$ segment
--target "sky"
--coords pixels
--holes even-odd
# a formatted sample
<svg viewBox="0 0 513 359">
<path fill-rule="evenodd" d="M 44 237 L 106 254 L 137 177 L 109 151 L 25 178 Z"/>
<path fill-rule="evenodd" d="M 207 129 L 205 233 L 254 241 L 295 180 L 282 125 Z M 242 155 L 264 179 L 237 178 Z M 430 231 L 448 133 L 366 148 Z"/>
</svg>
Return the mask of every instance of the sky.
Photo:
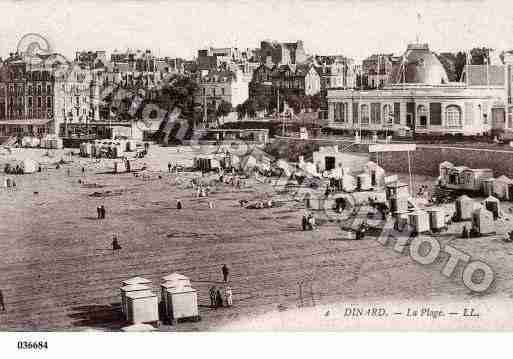
<svg viewBox="0 0 513 359">
<path fill-rule="evenodd" d="M 0 56 L 4 57 L 15 51 L 18 42 L 26 33 L 38 33 L 47 38 L 53 51 L 72 58 L 77 49 L 106 51 L 148 48 L 160 56 L 193 58 L 199 48 L 236 46 L 242 48 L 258 48 L 260 40 L 271 39 L 282 41 L 303 40 L 305 48 L 309 54 L 341 54 L 360 60 L 374 52 L 403 54 L 408 43 L 414 42 L 418 33 L 422 42 L 428 42 L 431 49 L 438 52 L 459 50 L 476 46 L 488 46 L 499 49 L 513 49 L 513 0 L 359 0 L 255 0 L 251 1 L 217 0 L 162 1 L 108 0 L 0 0 Z"/>
</svg>

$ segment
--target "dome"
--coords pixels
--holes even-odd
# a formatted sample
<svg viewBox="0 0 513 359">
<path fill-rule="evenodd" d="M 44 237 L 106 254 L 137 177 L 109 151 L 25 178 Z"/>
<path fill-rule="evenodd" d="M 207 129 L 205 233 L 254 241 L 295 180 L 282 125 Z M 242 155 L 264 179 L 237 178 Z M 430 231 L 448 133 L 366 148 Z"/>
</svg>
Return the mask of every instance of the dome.
<svg viewBox="0 0 513 359">
<path fill-rule="evenodd" d="M 397 75 L 396 83 L 412 83 L 432 85 L 437 85 L 447 83 L 449 82 L 447 74 L 445 69 L 435 54 L 430 51 L 427 44 L 410 44 L 407 49 L 402 59 L 401 69 Z"/>
</svg>

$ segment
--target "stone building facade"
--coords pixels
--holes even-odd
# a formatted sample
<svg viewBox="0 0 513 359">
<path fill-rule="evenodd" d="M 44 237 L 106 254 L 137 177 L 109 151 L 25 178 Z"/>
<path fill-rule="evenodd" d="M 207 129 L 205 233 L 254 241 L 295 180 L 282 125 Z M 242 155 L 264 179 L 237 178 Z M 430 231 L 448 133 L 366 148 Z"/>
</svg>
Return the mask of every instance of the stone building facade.
<svg viewBox="0 0 513 359">
<path fill-rule="evenodd" d="M 407 128 L 418 134 L 445 134 L 480 135 L 490 133 L 492 129 L 492 106 L 504 97 L 504 81 L 494 81 L 484 84 L 480 82 L 469 84 L 462 82 L 449 82 L 445 70 L 442 65 L 426 44 L 411 44 L 401 59 L 401 67 L 394 73 L 390 83 L 385 85 L 380 89 L 366 91 L 356 90 L 328 90 L 328 98 L 329 108 L 328 113 L 329 127 L 351 131 L 360 130 L 383 131 L 396 131 Z"/>
</svg>

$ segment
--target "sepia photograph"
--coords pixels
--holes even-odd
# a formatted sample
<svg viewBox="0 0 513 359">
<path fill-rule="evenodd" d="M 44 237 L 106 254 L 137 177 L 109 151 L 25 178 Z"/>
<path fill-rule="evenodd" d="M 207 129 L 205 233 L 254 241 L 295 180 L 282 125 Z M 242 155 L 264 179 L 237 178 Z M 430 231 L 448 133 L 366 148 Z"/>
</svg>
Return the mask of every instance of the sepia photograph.
<svg viewBox="0 0 513 359">
<path fill-rule="evenodd" d="M 175 338 L 168 333 L 407 332 L 501 332 L 513 330 L 513 5 L 508 1 L 482 0 L 301 0 L 271 1 L 1 0 L 0 13 L 0 336 L 12 334 L 14 352 L 51 351 L 51 333 L 110 333 L 128 345 L 148 331 L 155 338 Z"/>
</svg>

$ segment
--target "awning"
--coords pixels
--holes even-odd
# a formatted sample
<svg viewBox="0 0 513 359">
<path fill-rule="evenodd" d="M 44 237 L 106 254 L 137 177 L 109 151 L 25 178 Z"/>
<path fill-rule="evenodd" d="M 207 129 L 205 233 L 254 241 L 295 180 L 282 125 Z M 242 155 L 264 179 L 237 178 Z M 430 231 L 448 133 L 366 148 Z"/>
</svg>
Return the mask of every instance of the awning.
<svg viewBox="0 0 513 359">
<path fill-rule="evenodd" d="M 44 125 L 54 120 L 50 119 L 21 119 L 19 120 L 0 120 L 0 125 L 16 125 L 20 126 L 25 125 Z"/>
</svg>

